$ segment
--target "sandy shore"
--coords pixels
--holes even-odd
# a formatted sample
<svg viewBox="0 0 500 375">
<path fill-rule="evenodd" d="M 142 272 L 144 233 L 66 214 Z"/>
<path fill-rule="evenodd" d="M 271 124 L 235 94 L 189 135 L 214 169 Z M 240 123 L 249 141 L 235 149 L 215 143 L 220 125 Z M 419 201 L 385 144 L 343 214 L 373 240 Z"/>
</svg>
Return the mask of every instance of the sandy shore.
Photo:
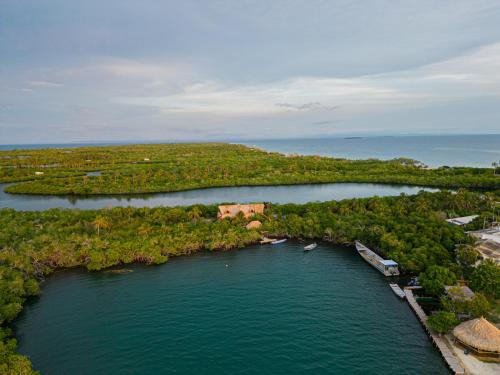
<svg viewBox="0 0 500 375">
<path fill-rule="evenodd" d="M 500 374 L 500 363 L 483 362 L 475 357 L 471 354 L 466 355 L 463 348 L 453 343 L 453 339 L 448 335 L 446 337 L 449 345 L 452 349 L 454 353 L 458 358 L 466 371 L 466 375 L 496 375 Z"/>
</svg>

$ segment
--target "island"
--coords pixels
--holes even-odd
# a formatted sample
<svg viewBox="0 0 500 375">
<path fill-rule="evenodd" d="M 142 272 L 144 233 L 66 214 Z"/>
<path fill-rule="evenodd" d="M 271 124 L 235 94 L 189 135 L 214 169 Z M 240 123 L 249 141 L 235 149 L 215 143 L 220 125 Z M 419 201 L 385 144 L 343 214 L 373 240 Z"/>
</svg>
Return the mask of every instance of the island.
<svg viewBox="0 0 500 375">
<path fill-rule="evenodd" d="M 56 270 L 81 267 L 94 271 L 135 263 L 158 264 L 167 262 L 171 257 L 184 256 L 201 251 L 227 251 L 258 243 L 263 237 L 316 240 L 350 247 L 358 240 L 381 256 L 396 261 L 403 275 L 417 277 L 427 295 L 440 300 L 440 312 L 429 319 L 429 326 L 439 332 L 448 332 L 458 324 L 458 315 L 465 311 L 473 318 L 487 317 L 494 322 L 499 321 L 500 267 L 494 261 L 481 258 L 475 247 L 476 239 L 466 233 L 496 222 L 500 197 L 500 175 L 487 168 L 440 168 L 428 171 L 409 159 L 355 161 L 312 156 L 286 156 L 238 145 L 218 144 L 172 144 L 5 151 L 0 152 L 0 181 L 16 183 L 7 187 L 8 192 L 30 194 L 120 194 L 174 191 L 204 187 L 339 182 L 371 182 L 412 184 L 456 189 L 407 195 L 281 205 L 261 201 L 258 210 L 234 215 L 220 215 L 218 205 L 142 208 L 118 207 L 95 210 L 52 209 L 45 211 L 17 211 L 13 209 L 0 209 L 0 324 L 0 374 L 31 373 L 32 367 L 28 358 L 16 353 L 16 341 L 9 326 L 22 310 L 26 299 L 39 294 L 42 281 Z M 446 286 L 454 286 L 458 281 L 467 282 L 475 296 L 461 305 Z M 446 220 L 475 215 L 464 225 L 456 225 Z"/>
</svg>

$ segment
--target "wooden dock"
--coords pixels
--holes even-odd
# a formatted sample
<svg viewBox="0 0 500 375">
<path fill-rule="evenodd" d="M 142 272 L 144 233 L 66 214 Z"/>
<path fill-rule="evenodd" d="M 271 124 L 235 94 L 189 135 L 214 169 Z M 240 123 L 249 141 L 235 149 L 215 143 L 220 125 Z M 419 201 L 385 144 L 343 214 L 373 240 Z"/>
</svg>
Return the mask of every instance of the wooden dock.
<svg viewBox="0 0 500 375">
<path fill-rule="evenodd" d="M 422 324 L 435 345 L 439 350 L 443 358 L 452 372 L 456 375 L 464 375 L 465 371 L 461 364 L 448 346 L 443 338 L 437 333 L 432 330 L 427 324 L 427 316 L 417 302 L 415 298 L 411 289 L 405 287 L 404 291 L 407 300 L 410 306 L 419 319 Z"/>
</svg>

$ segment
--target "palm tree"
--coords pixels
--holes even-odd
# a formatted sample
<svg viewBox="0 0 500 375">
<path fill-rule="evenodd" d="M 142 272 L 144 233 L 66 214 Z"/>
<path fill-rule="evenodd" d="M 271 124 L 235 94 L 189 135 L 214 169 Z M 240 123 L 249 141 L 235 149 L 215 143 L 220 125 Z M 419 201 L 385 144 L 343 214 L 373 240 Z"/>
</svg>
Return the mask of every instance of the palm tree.
<svg viewBox="0 0 500 375">
<path fill-rule="evenodd" d="M 188 213 L 188 214 L 192 220 L 196 222 L 201 216 L 202 212 L 201 210 L 198 206 L 194 206 Z"/>
<path fill-rule="evenodd" d="M 107 219 L 101 216 L 97 216 L 92 223 L 94 226 L 96 228 L 98 237 L 99 237 L 101 228 L 102 229 L 109 229 L 111 225 Z"/>
</svg>

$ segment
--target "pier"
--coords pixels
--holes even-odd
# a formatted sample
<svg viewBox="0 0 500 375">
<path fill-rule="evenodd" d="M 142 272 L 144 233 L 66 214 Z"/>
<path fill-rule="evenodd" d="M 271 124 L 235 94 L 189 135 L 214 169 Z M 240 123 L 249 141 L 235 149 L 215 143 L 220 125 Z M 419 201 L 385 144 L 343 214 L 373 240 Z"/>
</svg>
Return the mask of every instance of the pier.
<svg viewBox="0 0 500 375">
<path fill-rule="evenodd" d="M 430 328 L 427 324 L 427 316 L 423 310 L 419 305 L 414 297 L 412 289 L 406 288 L 405 287 L 404 291 L 407 300 L 410 306 L 422 324 L 435 345 L 439 350 L 443 358 L 452 372 L 456 375 L 465 375 L 465 370 L 460 363 L 452 351 L 448 346 L 444 338 L 440 336 Z"/>
</svg>

